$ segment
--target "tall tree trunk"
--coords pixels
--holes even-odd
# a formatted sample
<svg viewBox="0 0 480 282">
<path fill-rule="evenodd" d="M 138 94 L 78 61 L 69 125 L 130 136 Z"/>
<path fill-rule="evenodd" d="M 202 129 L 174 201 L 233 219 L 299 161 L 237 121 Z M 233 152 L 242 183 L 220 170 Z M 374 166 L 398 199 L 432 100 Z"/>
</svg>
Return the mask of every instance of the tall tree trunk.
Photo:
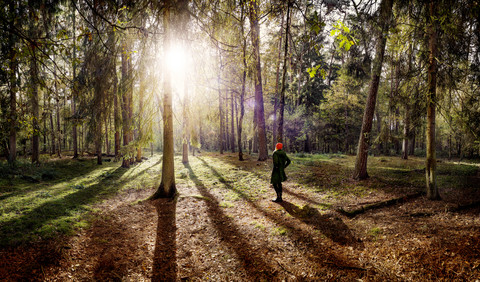
<svg viewBox="0 0 480 282">
<path fill-rule="evenodd" d="M 281 23 L 279 32 L 280 38 L 279 36 L 278 51 L 276 70 L 276 78 L 275 91 L 274 104 L 273 119 L 272 142 L 274 145 L 277 141 L 277 137 L 278 123 L 277 118 L 278 104 L 278 100 L 280 95 L 279 91 L 280 75 L 280 65 L 282 50 L 283 36 L 284 16 L 284 12 L 282 8 L 281 15 Z"/>
<path fill-rule="evenodd" d="M 171 85 L 171 73 L 168 71 L 164 71 L 164 95 L 163 99 L 164 105 L 163 117 L 164 125 L 164 133 L 163 137 L 164 143 L 161 183 L 159 187 L 152 198 L 161 198 L 174 197 L 176 193 L 175 177 L 174 172 L 174 151 L 173 128 L 172 92 Z M 171 43 L 170 45 L 172 31 L 170 25 L 170 15 L 171 3 L 170 1 L 166 1 L 164 9 L 164 28 L 165 32 L 164 39 L 164 46 L 165 50 L 164 55 L 164 62 L 166 62 L 168 54 L 171 49 Z"/>
<path fill-rule="evenodd" d="M 260 45 L 259 10 L 258 1 L 253 0 L 249 0 L 250 13 L 251 35 L 252 44 L 253 48 L 254 60 L 256 68 L 255 79 L 255 103 L 257 114 L 257 122 L 258 142 L 259 150 L 258 161 L 263 161 L 267 160 L 268 156 L 265 122 L 264 109 L 263 95 L 262 82 L 261 63 L 260 58 Z"/>
<path fill-rule="evenodd" d="M 94 81 L 94 105 L 93 111 L 94 135 L 95 153 L 97 156 L 97 164 L 100 165 L 102 164 L 102 113 L 104 110 L 103 104 L 104 100 L 104 83 L 103 78 L 96 74 Z M 95 65 L 96 73 L 103 73 L 103 62 L 99 59 L 100 54 L 95 54 Z"/>
<path fill-rule="evenodd" d="M 129 142 L 130 131 L 129 106 L 129 93 L 130 81 L 129 73 L 128 69 L 129 51 L 126 39 L 124 39 L 122 51 L 121 56 L 121 75 L 122 73 L 121 82 L 122 106 L 122 112 L 123 142 L 123 146 L 128 146 Z M 122 167 L 127 168 L 130 166 L 130 152 L 127 152 L 127 154 L 123 156 Z"/>
<path fill-rule="evenodd" d="M 106 101 L 104 101 L 104 108 L 106 112 L 104 114 L 105 133 L 105 151 L 108 156 L 110 154 L 109 135 L 108 127 L 110 118 L 110 112 L 108 108 L 107 109 Z M 109 100 L 107 97 L 105 100 Z"/>
<path fill-rule="evenodd" d="M 428 73 L 428 79 L 427 83 L 428 87 L 427 96 L 427 117 L 426 140 L 426 178 L 427 198 L 433 200 L 441 199 L 440 197 L 436 183 L 436 161 L 435 138 L 435 115 L 436 93 L 437 57 L 437 26 L 436 19 L 437 15 L 436 10 L 436 4 L 434 0 L 430 0 L 428 4 L 428 21 L 427 32 L 429 40 Z"/>
<path fill-rule="evenodd" d="M 231 106 L 230 104 L 231 112 L 231 127 L 230 140 L 231 152 L 234 153 L 235 153 L 235 143 L 234 124 L 234 94 L 232 90 L 231 95 L 231 101 L 230 99 Z"/>
<path fill-rule="evenodd" d="M 72 18 L 73 26 L 72 24 L 73 50 L 73 54 L 72 67 L 73 71 L 72 94 L 72 115 L 74 118 L 72 122 L 72 128 L 73 150 L 73 157 L 74 159 L 78 158 L 77 126 L 76 113 L 76 102 L 77 98 L 76 79 L 76 23 L 75 0 L 72 0 Z"/>
<path fill-rule="evenodd" d="M 119 103 L 118 79 L 116 67 L 116 51 L 112 56 L 111 61 L 112 59 L 112 70 L 111 68 L 113 79 L 113 88 L 114 110 L 114 127 L 115 131 L 114 138 L 114 150 L 115 158 L 117 161 L 120 157 L 120 137 L 121 125 L 122 121 L 121 120 L 121 111 Z"/>
<path fill-rule="evenodd" d="M 189 130 L 189 88 L 189 84 L 187 78 L 187 69 L 184 65 L 183 77 L 184 89 L 183 114 L 182 135 L 182 163 L 185 164 L 189 163 L 188 157 L 190 141 Z M 181 41 L 186 51 L 186 60 L 190 60 L 190 47 L 188 41 L 189 37 L 188 33 L 189 15 L 188 6 L 189 0 L 181 0 L 178 4 L 180 15 L 179 14 L 180 28 L 181 32 L 183 35 Z"/>
<path fill-rule="evenodd" d="M 227 150 L 227 152 L 230 148 L 230 143 L 229 124 L 229 110 L 228 95 L 228 91 L 225 91 L 225 99 L 224 97 L 225 105 L 225 109 L 224 114 L 225 112 L 225 150 Z"/>
<path fill-rule="evenodd" d="M 223 100 L 221 88 L 221 72 L 222 74 L 221 59 L 220 55 L 219 53 L 219 57 L 220 63 L 219 61 L 220 66 L 220 70 L 218 76 L 218 87 L 219 107 L 219 119 L 220 123 L 219 138 L 219 148 L 220 154 L 223 154 L 224 150 L 224 122 Z"/>
<path fill-rule="evenodd" d="M 356 161 L 353 178 L 358 180 L 368 178 L 367 167 L 368 150 L 370 145 L 370 142 L 373 117 L 375 110 L 376 99 L 378 90 L 386 43 L 386 35 L 388 31 L 392 10 L 393 0 L 382 0 L 380 7 L 380 19 L 381 27 L 378 34 L 375 58 L 373 64 L 372 75 L 369 87 L 369 91 L 364 113 L 361 132 L 359 138 Z"/>
<path fill-rule="evenodd" d="M 188 125 L 189 121 L 188 112 L 189 103 L 188 105 L 189 100 L 188 85 L 187 79 L 185 74 L 184 79 L 184 91 L 183 112 L 183 123 L 182 134 L 183 132 L 182 144 L 183 148 L 182 149 L 182 163 L 186 164 L 190 161 L 188 159 L 189 147 L 189 132 L 188 134 L 189 127 Z M 186 47 L 186 42 L 185 45 Z"/>
<path fill-rule="evenodd" d="M 239 150 L 238 156 L 240 161 L 243 161 L 242 138 L 243 121 L 244 115 L 244 102 L 245 92 L 246 76 L 247 68 L 246 55 L 247 41 L 244 29 L 245 17 L 244 8 L 246 7 L 242 4 L 241 11 L 241 21 L 240 23 L 241 27 L 242 49 L 242 59 L 243 65 L 242 82 L 242 86 L 240 94 L 240 114 L 237 129 L 238 150 Z"/>
<path fill-rule="evenodd" d="M 15 164 L 17 151 L 16 147 L 17 137 L 16 139 L 17 133 L 16 127 L 17 121 L 17 103 L 16 99 L 17 91 L 17 78 L 16 80 L 17 65 L 15 43 L 16 39 L 13 33 L 9 33 L 9 46 L 10 52 L 9 57 L 9 81 L 10 107 L 9 120 L 10 118 L 9 127 L 9 136 L 8 157 L 8 161 L 9 165 Z M 11 30 L 14 30 L 16 14 L 15 7 L 15 2 L 12 0 L 9 4 L 9 12 L 12 19 L 9 24 Z"/>
<path fill-rule="evenodd" d="M 62 156 L 62 141 L 63 133 L 61 129 L 60 109 L 60 99 L 58 95 L 57 81 L 56 68 L 54 65 L 54 90 L 56 97 L 56 113 L 57 133 L 58 142 L 57 151 L 57 155 L 60 159 Z"/>
<path fill-rule="evenodd" d="M 284 116 L 285 101 L 286 81 L 287 68 L 288 48 L 288 39 L 290 23 L 290 1 L 288 1 L 287 8 L 287 15 L 286 26 L 285 39 L 284 58 L 283 63 L 282 80 L 280 96 L 280 103 L 279 110 L 277 140 L 275 141 L 282 143 L 284 138 L 283 134 Z"/>
<path fill-rule="evenodd" d="M 32 0 L 29 0 L 29 7 L 32 7 L 30 13 L 30 31 L 32 43 L 31 41 L 30 45 L 31 49 L 30 68 L 30 83 L 31 93 L 32 119 L 32 126 L 33 130 L 32 139 L 32 157 L 31 159 L 32 163 L 39 163 L 39 104 L 38 85 L 37 87 L 38 79 L 38 69 L 36 53 L 37 43 L 36 41 L 38 36 L 37 28 L 35 25 L 35 21 L 36 13 L 33 9 L 34 6 Z"/>
<path fill-rule="evenodd" d="M 142 160 L 142 152 L 144 132 L 144 108 L 145 84 L 145 72 L 144 70 L 145 66 L 144 62 L 141 62 L 140 70 L 138 75 L 140 80 L 139 85 L 138 98 L 139 102 L 138 121 L 138 134 L 137 147 L 136 162 L 141 162 Z"/>
</svg>

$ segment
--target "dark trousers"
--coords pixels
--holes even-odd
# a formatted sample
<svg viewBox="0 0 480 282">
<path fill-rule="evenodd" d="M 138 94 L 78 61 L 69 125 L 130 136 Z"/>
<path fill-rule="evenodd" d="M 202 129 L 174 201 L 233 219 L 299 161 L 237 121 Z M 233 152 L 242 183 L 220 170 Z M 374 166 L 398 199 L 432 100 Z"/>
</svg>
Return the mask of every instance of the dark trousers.
<svg viewBox="0 0 480 282">
<path fill-rule="evenodd" d="M 279 199 L 282 199 L 282 184 L 281 182 L 279 183 L 273 183 L 273 186 L 275 191 L 277 195 L 278 200 Z"/>
</svg>

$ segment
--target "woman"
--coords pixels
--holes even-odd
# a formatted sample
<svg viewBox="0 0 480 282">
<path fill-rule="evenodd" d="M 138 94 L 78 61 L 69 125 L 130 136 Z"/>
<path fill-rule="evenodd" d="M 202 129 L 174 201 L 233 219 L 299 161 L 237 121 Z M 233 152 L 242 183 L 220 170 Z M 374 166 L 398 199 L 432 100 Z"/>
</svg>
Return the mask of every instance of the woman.
<svg viewBox="0 0 480 282">
<path fill-rule="evenodd" d="M 273 169 L 271 177 L 271 182 L 274 188 L 277 195 L 276 199 L 271 201 L 276 202 L 282 202 L 282 182 L 288 179 L 287 178 L 284 170 L 292 161 L 287 157 L 286 153 L 282 149 L 284 144 L 280 143 L 276 143 L 276 149 L 273 153 Z"/>
</svg>

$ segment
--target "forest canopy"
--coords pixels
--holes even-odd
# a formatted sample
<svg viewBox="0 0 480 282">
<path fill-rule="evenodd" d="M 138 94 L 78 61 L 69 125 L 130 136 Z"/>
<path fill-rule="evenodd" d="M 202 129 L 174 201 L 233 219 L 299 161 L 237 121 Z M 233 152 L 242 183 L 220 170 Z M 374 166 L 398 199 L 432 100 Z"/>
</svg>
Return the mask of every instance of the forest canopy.
<svg viewBox="0 0 480 282">
<path fill-rule="evenodd" d="M 480 44 L 479 1 L 293 1 L 204 1 L 200 0 L 156 1 L 104 1 L 98 0 L 44 1 L 2 1 L 0 38 L 1 42 L 0 142 L 2 155 L 12 164 L 20 157 L 29 157 L 33 163 L 42 162 L 42 153 L 56 156 L 94 154 L 101 165 L 103 155 L 113 155 L 126 166 L 142 157 L 142 148 L 164 149 L 165 125 L 170 125 L 174 151 L 191 150 L 213 150 L 239 152 L 259 153 L 259 160 L 264 160 L 276 142 L 284 142 L 287 152 L 309 152 L 360 154 L 419 156 L 474 158 L 480 155 Z M 167 122 L 168 114 L 167 99 L 171 99 L 171 123 Z"/>
</svg>

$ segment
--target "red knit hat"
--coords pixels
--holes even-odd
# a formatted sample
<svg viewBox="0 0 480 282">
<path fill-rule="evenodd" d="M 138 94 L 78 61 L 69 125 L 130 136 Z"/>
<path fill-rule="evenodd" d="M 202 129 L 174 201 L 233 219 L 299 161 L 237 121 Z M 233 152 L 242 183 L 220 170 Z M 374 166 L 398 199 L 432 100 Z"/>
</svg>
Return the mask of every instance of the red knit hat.
<svg viewBox="0 0 480 282">
<path fill-rule="evenodd" d="M 281 143 L 277 143 L 276 145 L 276 149 L 279 150 L 283 148 L 283 144 Z"/>
</svg>

